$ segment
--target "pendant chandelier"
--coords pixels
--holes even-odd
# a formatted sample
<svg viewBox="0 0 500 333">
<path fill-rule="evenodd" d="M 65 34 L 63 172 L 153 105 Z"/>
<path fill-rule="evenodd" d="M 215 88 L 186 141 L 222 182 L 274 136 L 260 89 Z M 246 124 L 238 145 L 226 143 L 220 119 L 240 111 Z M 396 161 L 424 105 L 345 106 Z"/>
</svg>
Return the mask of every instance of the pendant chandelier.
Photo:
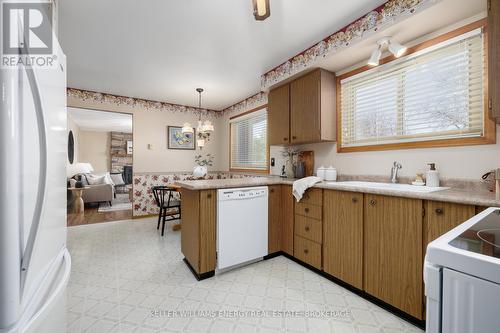
<svg viewBox="0 0 500 333">
<path fill-rule="evenodd" d="M 203 122 L 201 118 L 202 114 L 201 110 L 202 106 L 202 102 L 201 95 L 204 90 L 201 87 L 196 89 L 199 95 L 199 116 L 198 125 L 196 131 L 197 142 L 197 146 L 201 149 L 210 141 L 210 134 L 214 131 L 214 127 L 212 123 L 208 119 Z M 190 123 L 186 121 L 182 128 L 182 133 L 189 133 L 194 134 L 194 129 Z"/>
</svg>

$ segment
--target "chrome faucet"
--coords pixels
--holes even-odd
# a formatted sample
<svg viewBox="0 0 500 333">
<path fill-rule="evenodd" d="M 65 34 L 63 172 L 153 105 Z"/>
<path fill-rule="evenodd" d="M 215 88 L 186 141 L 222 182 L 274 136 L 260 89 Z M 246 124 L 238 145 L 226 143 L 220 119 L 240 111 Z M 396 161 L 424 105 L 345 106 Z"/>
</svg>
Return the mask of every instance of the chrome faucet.
<svg viewBox="0 0 500 333">
<path fill-rule="evenodd" d="M 391 169 L 391 182 L 393 183 L 397 183 L 398 181 L 398 170 L 402 168 L 402 166 L 399 162 L 395 161 Z"/>
</svg>

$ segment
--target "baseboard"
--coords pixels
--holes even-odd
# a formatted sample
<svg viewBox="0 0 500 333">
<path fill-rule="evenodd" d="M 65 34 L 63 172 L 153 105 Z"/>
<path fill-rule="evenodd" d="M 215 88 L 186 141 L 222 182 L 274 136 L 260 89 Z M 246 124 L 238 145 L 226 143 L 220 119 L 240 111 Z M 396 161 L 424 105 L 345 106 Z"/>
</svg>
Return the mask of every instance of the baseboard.
<svg viewBox="0 0 500 333">
<path fill-rule="evenodd" d="M 213 277 L 215 275 L 215 271 L 211 271 L 199 274 L 194 269 L 186 258 L 183 259 L 183 260 L 197 280 L 199 281 Z"/>
<path fill-rule="evenodd" d="M 133 216 L 132 219 L 141 219 L 145 218 L 158 217 L 158 214 L 149 214 L 147 215 Z"/>
</svg>

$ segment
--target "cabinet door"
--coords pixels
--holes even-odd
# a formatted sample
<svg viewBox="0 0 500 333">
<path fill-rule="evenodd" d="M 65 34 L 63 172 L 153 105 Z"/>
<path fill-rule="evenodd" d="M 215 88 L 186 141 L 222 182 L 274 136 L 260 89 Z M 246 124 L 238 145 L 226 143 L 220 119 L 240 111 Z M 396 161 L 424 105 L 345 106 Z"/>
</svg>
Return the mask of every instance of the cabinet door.
<svg viewBox="0 0 500 333">
<path fill-rule="evenodd" d="M 323 267 L 325 272 L 334 276 L 341 280 L 354 286 L 362 290 L 363 274 L 363 193 L 355 193 L 326 190 L 324 191 L 323 220 Z"/>
<path fill-rule="evenodd" d="M 290 129 L 290 86 L 287 84 L 270 91 L 268 97 L 268 125 L 269 145 L 281 145 L 290 143 L 289 135 Z"/>
<path fill-rule="evenodd" d="M 216 218 L 217 196 L 216 190 L 204 190 L 200 192 L 199 216 L 200 260 L 200 273 L 214 271 L 216 266 Z M 186 210 L 181 210 L 184 215 Z M 182 200 L 184 202 L 184 196 Z"/>
<path fill-rule="evenodd" d="M 425 204 L 424 237 L 424 255 L 426 250 L 427 244 L 464 222 L 475 215 L 475 206 L 471 205 L 465 205 L 452 203 L 432 201 L 427 201 Z"/>
<path fill-rule="evenodd" d="M 488 87 L 490 113 L 492 117 L 497 119 L 497 122 L 500 122 L 500 1 L 496 0 L 488 0 L 488 74 L 489 78 Z"/>
<path fill-rule="evenodd" d="M 280 242 L 280 227 L 282 216 L 281 189 L 281 185 L 275 185 L 269 186 L 268 209 L 268 250 L 269 254 L 271 254 L 280 251 L 281 247 Z"/>
<path fill-rule="evenodd" d="M 281 239 L 281 249 L 286 253 L 293 256 L 294 240 L 294 198 L 292 194 L 292 186 L 288 185 L 281 185 L 282 193 L 282 216 Z"/>
<path fill-rule="evenodd" d="M 421 200 L 366 194 L 364 200 L 364 286 L 366 292 L 400 309 L 417 318 L 421 319 L 423 314 L 422 243 L 422 218 L 423 204 Z"/>
<path fill-rule="evenodd" d="M 317 142 L 321 140 L 321 126 L 320 122 L 321 116 L 321 93 L 321 70 L 316 70 L 292 82 L 290 86 L 290 100 L 291 144 L 311 142 Z"/>
</svg>

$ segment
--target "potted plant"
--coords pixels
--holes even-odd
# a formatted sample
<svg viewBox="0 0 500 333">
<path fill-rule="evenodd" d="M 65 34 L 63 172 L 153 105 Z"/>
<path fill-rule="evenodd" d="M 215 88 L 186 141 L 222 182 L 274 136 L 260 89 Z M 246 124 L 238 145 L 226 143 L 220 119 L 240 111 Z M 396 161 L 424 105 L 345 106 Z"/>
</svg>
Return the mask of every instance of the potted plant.
<svg viewBox="0 0 500 333">
<path fill-rule="evenodd" d="M 197 165 L 193 170 L 193 176 L 197 178 L 204 178 L 207 173 L 207 166 L 213 166 L 213 155 L 209 154 L 207 154 L 204 156 L 200 154 L 195 156 L 195 161 Z"/>
</svg>

